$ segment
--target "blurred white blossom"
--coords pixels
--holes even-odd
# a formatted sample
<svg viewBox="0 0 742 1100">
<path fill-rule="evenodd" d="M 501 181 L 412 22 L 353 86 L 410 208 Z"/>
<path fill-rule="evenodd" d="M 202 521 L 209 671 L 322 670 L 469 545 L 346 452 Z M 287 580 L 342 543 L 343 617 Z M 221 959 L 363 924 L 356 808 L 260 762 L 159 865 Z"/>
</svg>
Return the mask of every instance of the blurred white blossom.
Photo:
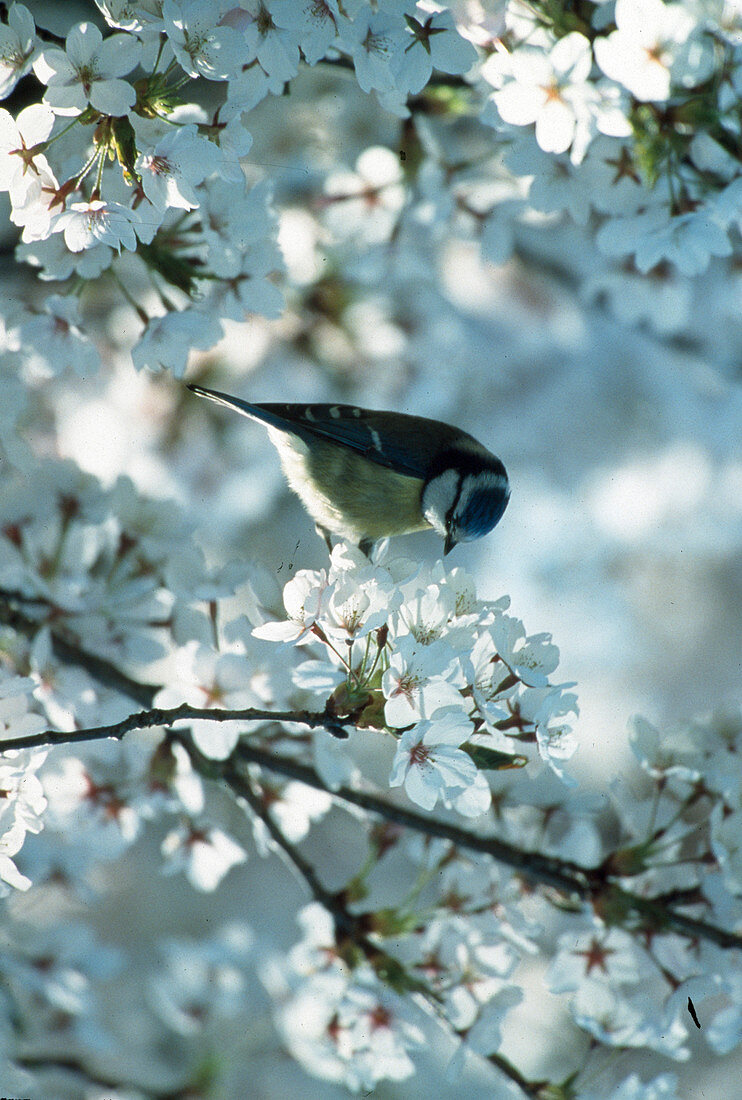
<svg viewBox="0 0 742 1100">
<path fill-rule="evenodd" d="M 7 24 L 0 24 L 0 99 L 6 98 L 12 91 L 20 78 L 28 72 L 33 62 L 37 46 L 33 16 L 25 5 L 18 3 L 11 3 L 8 9 Z"/>
</svg>

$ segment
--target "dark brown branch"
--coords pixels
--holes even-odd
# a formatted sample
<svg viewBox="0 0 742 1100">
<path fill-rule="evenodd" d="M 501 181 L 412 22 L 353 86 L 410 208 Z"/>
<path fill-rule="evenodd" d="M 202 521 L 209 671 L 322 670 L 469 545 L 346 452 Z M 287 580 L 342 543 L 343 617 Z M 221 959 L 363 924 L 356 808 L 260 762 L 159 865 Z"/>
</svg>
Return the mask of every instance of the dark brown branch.
<svg viewBox="0 0 742 1100">
<path fill-rule="evenodd" d="M 445 840 L 465 849 L 488 855 L 535 883 L 549 886 L 589 903 L 599 911 L 621 914 L 619 923 L 654 930 L 669 930 L 694 938 L 705 938 L 723 948 L 742 948 L 742 936 L 680 912 L 663 897 L 647 898 L 623 889 L 619 879 L 602 868 L 584 868 L 572 862 L 518 848 L 494 837 L 470 832 L 457 826 L 397 805 L 368 792 L 345 787 L 329 792 L 337 799 L 347 802 L 402 826 Z M 312 728 L 324 727 L 336 736 L 347 736 L 346 722 L 326 714 L 306 711 L 275 712 L 257 708 L 235 710 L 200 708 L 185 704 L 167 709 L 155 708 L 129 716 L 118 723 L 68 732 L 48 731 L 0 742 L 0 751 L 59 744 L 72 744 L 110 737 L 120 739 L 129 731 L 160 726 L 169 727 L 176 721 L 189 720 L 295 723 Z M 229 759 L 230 763 L 249 762 L 325 791 L 327 787 L 314 769 L 291 758 L 275 754 L 241 739 Z M 197 751 L 189 735 L 173 732 L 171 736 L 182 743 L 191 754 Z"/>
<path fill-rule="evenodd" d="M 333 918 L 340 955 L 347 954 L 348 949 L 360 951 L 382 980 L 398 990 L 419 995 L 430 1006 L 446 1028 L 462 1040 L 466 1038 L 453 1029 L 450 1022 L 443 1012 L 438 997 L 427 983 L 411 977 L 397 959 L 387 953 L 368 937 L 368 927 L 363 914 L 355 915 L 349 911 L 342 893 L 332 893 L 323 886 L 313 867 L 281 831 L 249 777 L 228 760 L 216 765 L 222 777 L 239 798 L 243 798 L 265 826 L 272 840 L 306 884 L 314 898 L 326 908 Z M 519 1087 L 527 1097 L 538 1098 L 544 1082 L 531 1082 L 506 1059 L 498 1055 L 491 1055 L 489 1061 Z M 214 764 L 192 745 L 186 747 L 198 771 L 199 759 L 211 773 Z"/>
<path fill-rule="evenodd" d="M 133 680 L 110 662 L 92 653 L 65 637 L 59 630 L 51 628 L 52 649 L 59 662 L 83 668 L 99 683 L 121 693 L 141 706 L 149 707 L 159 689 L 159 685 L 149 685 Z M 46 601 L 7 590 L 0 590 L 0 624 L 8 626 L 31 641 L 47 623 L 27 614 L 18 605 L 50 608 Z"/>
<path fill-rule="evenodd" d="M 449 841 L 458 847 L 486 855 L 512 868 L 525 878 L 537 885 L 547 885 L 595 906 L 601 912 L 618 912 L 627 923 L 632 922 L 635 928 L 673 932 L 693 938 L 706 939 L 725 949 L 742 948 L 742 935 L 681 913 L 662 897 L 646 898 L 624 889 L 617 878 L 606 874 L 602 868 L 584 868 L 572 862 L 516 847 L 493 836 L 481 835 L 396 804 L 368 792 L 342 787 L 330 792 L 334 798 L 357 806 L 386 820 L 421 833 Z M 317 789 L 326 790 L 326 785 L 312 767 L 290 758 L 274 754 L 242 739 L 231 756 L 297 780 Z M 189 738 L 176 733 L 176 737 L 190 753 Z"/>
<path fill-rule="evenodd" d="M 228 760 L 219 769 L 221 776 L 237 797 L 243 799 L 254 813 L 263 823 L 272 840 L 308 887 L 313 897 L 332 913 L 338 933 L 347 933 L 353 921 L 347 910 L 338 905 L 337 897 L 323 886 L 313 867 L 294 844 L 290 842 L 281 830 L 263 800 L 260 792 L 247 775 L 237 769 L 234 763 Z M 196 746 L 188 745 L 187 750 L 194 765 L 198 765 L 198 760 L 194 758 L 193 750 Z"/>
<path fill-rule="evenodd" d="M 46 730 L 36 734 L 0 740 L 0 752 L 25 748 L 33 748 L 51 745 L 69 745 L 108 738 L 121 739 L 126 733 L 136 730 L 157 727 L 168 727 L 180 720 L 241 721 L 247 722 L 269 721 L 304 725 L 312 729 L 323 727 L 338 737 L 348 737 L 342 720 L 322 713 L 306 711 L 292 711 L 276 712 L 260 708 L 224 709 L 200 708 L 184 703 L 174 708 L 153 708 L 130 715 L 117 723 L 71 731 Z"/>
<path fill-rule="evenodd" d="M 494 837 L 470 832 L 457 826 L 397 805 L 368 792 L 343 787 L 331 792 L 332 796 L 407 828 L 449 841 L 454 845 L 489 856 L 515 870 L 530 881 L 551 887 L 589 903 L 602 913 L 612 912 L 620 915 L 619 923 L 656 931 L 669 930 L 694 938 L 705 938 L 723 948 L 742 948 L 742 936 L 681 913 L 663 897 L 647 898 L 623 889 L 618 876 L 611 875 L 605 868 L 586 868 L 572 862 L 516 847 Z M 118 723 L 68 732 L 48 731 L 0 742 L 0 751 L 59 744 L 72 744 L 111 737 L 119 739 L 132 730 L 161 726 L 170 727 L 175 721 L 190 720 L 294 723 L 313 728 L 323 727 L 336 736 L 347 736 L 346 722 L 326 714 L 304 711 L 275 712 L 257 708 L 235 710 L 200 708 L 185 704 L 167 709 L 155 708 L 129 716 Z M 291 758 L 275 754 L 241 739 L 229 759 L 230 764 L 249 762 L 325 791 L 327 787 L 314 769 Z M 181 742 L 192 755 L 197 751 L 189 734 L 172 732 L 172 738 Z"/>
<path fill-rule="evenodd" d="M 391 984 L 402 985 L 408 991 L 422 992 L 426 998 L 435 1001 L 435 997 L 427 985 L 406 975 L 400 963 L 368 938 L 369 928 L 363 914 L 355 915 L 350 912 L 342 894 L 329 891 L 322 884 L 313 867 L 283 833 L 251 781 L 232 761 L 228 760 L 217 766 L 224 780 L 238 797 L 244 799 L 263 823 L 272 840 L 307 885 L 312 895 L 332 916 L 335 926 L 339 949 L 342 954 L 345 945 L 361 952 L 380 977 Z M 193 757 L 194 745 L 188 750 L 195 767 L 199 761 Z"/>
</svg>

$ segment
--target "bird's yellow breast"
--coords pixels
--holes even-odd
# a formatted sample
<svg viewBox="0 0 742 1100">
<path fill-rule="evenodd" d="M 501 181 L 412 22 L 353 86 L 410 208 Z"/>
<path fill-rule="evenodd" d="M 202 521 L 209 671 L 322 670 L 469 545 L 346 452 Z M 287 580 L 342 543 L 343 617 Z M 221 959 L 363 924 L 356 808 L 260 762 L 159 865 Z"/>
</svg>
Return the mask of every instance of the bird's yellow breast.
<svg viewBox="0 0 742 1100">
<path fill-rule="evenodd" d="M 319 440 L 313 441 L 311 450 L 296 436 L 269 426 L 269 435 L 278 451 L 284 472 L 291 487 L 297 494 L 316 523 L 334 534 L 355 541 L 366 539 L 373 541 L 386 537 L 430 528 L 421 511 L 422 480 L 397 473 L 367 459 L 347 448 Z"/>
</svg>

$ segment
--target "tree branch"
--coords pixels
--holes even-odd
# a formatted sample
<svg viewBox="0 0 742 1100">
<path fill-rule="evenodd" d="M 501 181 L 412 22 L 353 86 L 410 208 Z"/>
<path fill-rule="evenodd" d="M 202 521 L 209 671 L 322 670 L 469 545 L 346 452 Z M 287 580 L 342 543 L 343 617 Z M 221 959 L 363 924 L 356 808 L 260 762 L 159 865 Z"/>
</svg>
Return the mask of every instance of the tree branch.
<svg viewBox="0 0 742 1100">
<path fill-rule="evenodd" d="M 112 1077 L 88 1069 L 80 1058 L 73 1055 L 60 1055 L 30 1054 L 21 1055 L 13 1059 L 14 1063 L 27 1070 L 37 1072 L 65 1073 L 83 1079 L 87 1088 L 94 1088 L 103 1092 L 117 1093 L 121 1090 L 127 1091 L 133 1089 L 143 1092 L 153 1100 L 183 1100 L 187 1095 L 191 1095 L 189 1084 L 173 1089 L 156 1089 L 151 1086 L 123 1082 Z"/>
<path fill-rule="evenodd" d="M 153 708 L 129 715 L 117 723 L 71 731 L 46 730 L 39 733 L 0 740 L 0 753 L 4 751 L 55 745 L 68 745 L 109 738 L 121 740 L 126 733 L 136 730 L 157 727 L 168 727 L 181 720 L 240 721 L 248 722 L 269 721 L 304 725 L 312 729 L 322 727 L 340 738 L 347 738 L 346 722 L 331 715 L 308 711 L 273 711 L 260 708 L 224 709 L 201 708 L 184 703 L 172 708 Z"/>
<path fill-rule="evenodd" d="M 82 667 L 98 682 L 121 693 L 145 708 L 151 706 L 156 693 L 160 690 L 159 685 L 147 685 L 134 680 L 108 661 L 90 652 L 68 639 L 59 631 L 52 628 L 50 632 L 54 655 L 63 663 Z M 0 624 L 7 626 L 32 641 L 41 629 L 49 624 L 25 613 L 16 605 L 43 606 L 51 614 L 54 610 L 46 600 L 27 596 L 22 593 L 0 588 Z"/>
<path fill-rule="evenodd" d="M 573 862 L 518 848 L 493 836 L 482 835 L 392 803 L 372 793 L 343 787 L 328 792 L 336 799 L 350 803 L 391 822 L 424 834 L 449 841 L 458 847 L 486 855 L 512 868 L 534 884 L 550 886 L 590 904 L 600 913 L 617 912 L 626 920 L 633 919 L 635 927 L 670 931 L 693 938 L 704 938 L 725 949 L 742 948 L 742 935 L 679 912 L 662 897 L 646 898 L 623 888 L 619 879 L 600 868 L 585 868 Z M 297 780 L 317 789 L 327 790 L 326 785 L 312 767 L 288 757 L 274 754 L 242 739 L 231 756 Z M 190 736 L 177 731 L 171 735 L 191 753 Z"/>
<path fill-rule="evenodd" d="M 333 893 L 323 886 L 314 868 L 287 838 L 278 825 L 249 777 L 239 770 L 231 759 L 217 763 L 218 771 L 237 797 L 245 800 L 255 815 L 262 821 L 272 840 L 307 885 L 312 895 L 333 917 L 341 953 L 347 952 L 347 946 L 360 951 L 380 977 L 392 986 L 403 987 L 406 991 L 421 992 L 429 1000 L 437 1002 L 437 998 L 426 984 L 406 974 L 401 963 L 369 939 L 369 926 L 364 914 L 353 915 L 348 908 L 343 893 Z M 203 757 L 195 745 L 185 746 L 197 771 L 200 757 L 211 771 L 213 762 Z"/>
<path fill-rule="evenodd" d="M 342 787 L 329 792 L 334 798 L 347 802 L 394 823 L 445 840 L 465 849 L 485 854 L 510 867 L 534 883 L 550 886 L 590 904 L 601 914 L 616 913 L 615 923 L 634 922 L 635 927 L 671 931 L 694 938 L 705 938 L 723 948 L 742 948 L 742 935 L 681 913 L 662 897 L 647 898 L 623 889 L 620 879 L 603 868 L 585 868 L 573 862 L 518 848 L 492 836 L 481 835 L 392 803 L 368 792 Z M 322 713 L 303 711 L 274 712 L 256 707 L 235 710 L 200 708 L 184 703 L 172 709 L 154 708 L 131 715 L 118 723 L 67 732 L 49 731 L 0 741 L 0 752 L 47 745 L 72 744 L 111 737 L 119 739 L 132 730 L 161 726 L 170 727 L 175 721 L 188 720 L 296 723 L 312 729 L 322 727 L 337 736 L 347 737 L 346 727 L 353 723 Z M 309 765 L 253 745 L 249 740 L 240 740 L 228 759 L 231 766 L 238 762 L 249 762 L 321 790 L 327 790 L 325 783 Z M 170 738 L 182 744 L 193 758 L 198 751 L 189 734 L 184 731 L 171 731 Z M 212 777 L 219 778 L 215 761 L 209 761 Z"/>
<path fill-rule="evenodd" d="M 456 1030 L 444 1013 L 438 997 L 428 984 L 411 976 L 400 962 L 368 937 L 369 926 L 363 914 L 355 915 L 349 911 L 343 893 L 331 893 L 322 884 L 313 867 L 282 832 L 251 780 L 228 759 L 217 766 L 222 777 L 239 798 L 243 798 L 265 826 L 273 841 L 306 884 L 314 898 L 324 906 L 332 916 L 339 941 L 338 946 L 341 956 L 359 949 L 381 980 L 399 992 L 409 992 L 422 998 L 447 1030 L 460 1041 L 465 1041 L 465 1035 Z M 531 1082 L 508 1060 L 499 1055 L 490 1055 L 488 1060 L 522 1090 L 525 1096 L 537 1099 L 540 1095 L 545 1082 Z M 184 744 L 197 771 L 199 762 L 204 763 L 209 773 L 213 772 L 213 761 L 203 756 L 195 746 Z"/>
</svg>

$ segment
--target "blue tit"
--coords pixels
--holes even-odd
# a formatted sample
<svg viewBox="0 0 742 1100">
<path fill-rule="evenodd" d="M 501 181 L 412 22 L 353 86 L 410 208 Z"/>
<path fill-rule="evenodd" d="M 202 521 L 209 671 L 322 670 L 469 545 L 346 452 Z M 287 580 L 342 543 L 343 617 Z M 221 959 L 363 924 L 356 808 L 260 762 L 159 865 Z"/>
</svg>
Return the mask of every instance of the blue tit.
<svg viewBox="0 0 742 1100">
<path fill-rule="evenodd" d="M 438 421 L 400 413 L 369 410 L 343 405 L 255 404 L 192 384 L 188 389 L 264 424 L 277 450 L 290 487 L 299 497 L 331 549 L 331 534 L 356 543 L 367 554 L 379 539 L 432 528 L 444 538 L 444 555 L 458 543 L 479 538 L 493 529 L 504 513 L 511 492 L 503 462 L 467 433 Z"/>
</svg>

